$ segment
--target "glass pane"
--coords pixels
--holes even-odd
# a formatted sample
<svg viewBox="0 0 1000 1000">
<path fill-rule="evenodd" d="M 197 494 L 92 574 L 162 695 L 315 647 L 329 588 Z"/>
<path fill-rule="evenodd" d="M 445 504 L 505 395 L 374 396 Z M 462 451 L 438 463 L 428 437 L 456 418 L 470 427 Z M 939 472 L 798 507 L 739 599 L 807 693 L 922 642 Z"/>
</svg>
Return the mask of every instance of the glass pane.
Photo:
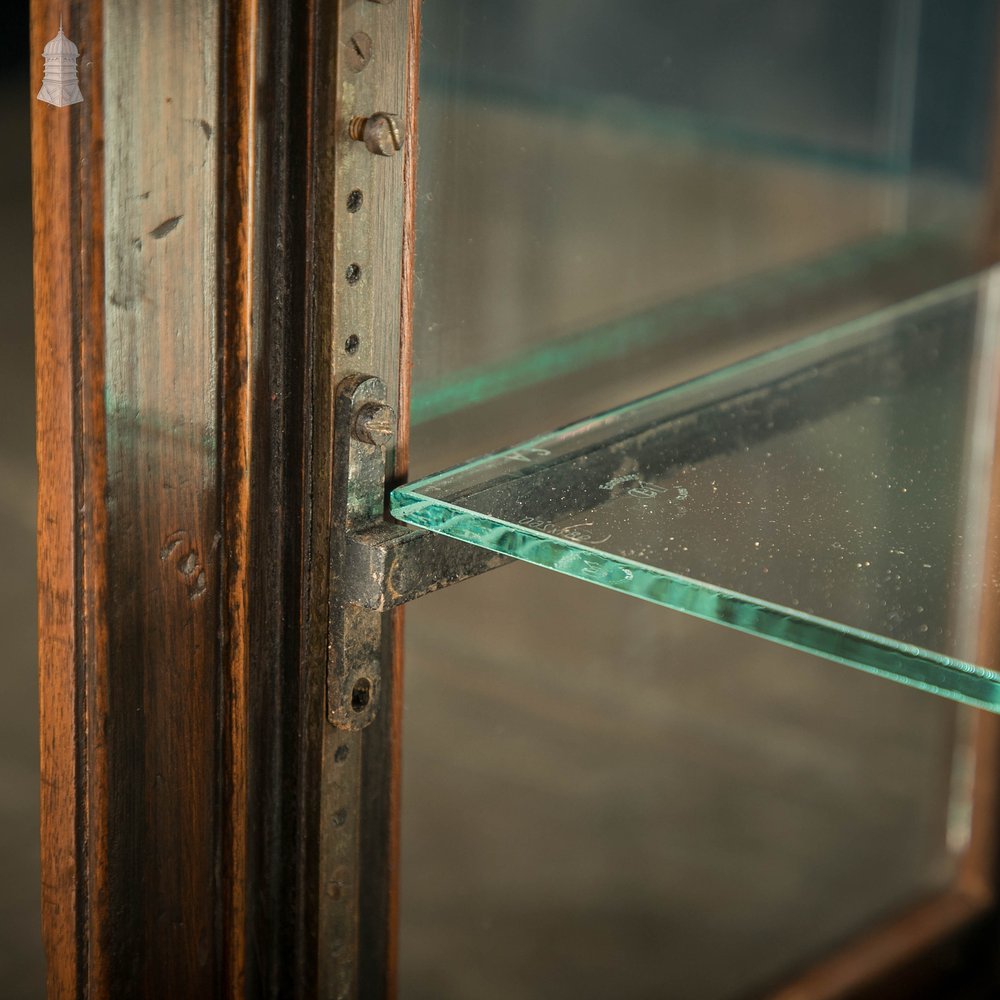
<svg viewBox="0 0 1000 1000">
<path fill-rule="evenodd" d="M 969 763 L 955 748 L 966 719 L 949 702 L 613 592 L 516 563 L 408 605 L 403 749 L 400 996 L 405 1000 L 640 1000 L 747 1000 L 939 889 L 951 878 L 968 833 L 963 783 L 951 784 L 952 769 Z"/>
<path fill-rule="evenodd" d="M 1000 363 L 999 270 L 862 320 L 394 491 L 393 516 L 474 544 L 981 706 L 1000 708 L 1000 678 L 979 655 L 980 609 L 996 604 L 1000 590 L 994 567 L 986 566 Z"/>
<path fill-rule="evenodd" d="M 433 0 L 422 5 L 411 473 L 423 477 L 940 288 L 977 270 L 993 115 L 997 7 L 989 0 L 758 0 L 642 0 L 622 5 L 603 0 Z M 773 985 L 939 889 L 953 877 L 975 821 L 969 795 L 975 712 L 906 687 L 573 578 L 517 564 L 415 602 L 407 611 L 402 840 L 400 979 L 402 997 L 651 997 L 734 1000 Z M 978 389 L 960 406 L 961 357 L 970 331 L 957 300 L 942 308 L 946 327 L 961 328 L 937 428 L 931 405 L 871 403 L 873 423 L 847 451 L 902 481 L 911 471 L 888 460 L 895 418 L 912 444 L 919 427 L 954 445 L 935 474 L 946 508 L 928 511 L 934 561 L 985 578 L 973 555 L 986 513 L 957 483 L 977 476 L 977 447 L 959 448 Z M 884 555 L 856 557 L 857 592 L 824 595 L 820 585 L 766 592 L 771 573 L 802 581 L 820 541 L 755 558 L 731 590 L 791 605 L 800 620 L 841 614 L 855 632 L 867 631 L 866 607 L 887 594 L 874 569 L 905 573 Z M 896 594 L 902 614 L 890 639 L 970 663 L 974 651 L 941 653 L 941 637 L 969 635 L 980 609 L 948 589 L 948 609 L 910 598 L 945 584 L 912 559 Z M 789 466 L 745 463 L 744 499 L 792 487 L 809 455 L 786 450 Z M 527 516 L 565 527 L 548 514 L 593 501 L 539 494 L 512 522 L 541 548 L 560 540 L 515 522 Z M 898 496 L 870 492 L 881 523 L 904 524 L 927 483 Z M 687 547 L 711 574 L 746 541 L 726 522 L 732 545 Z M 844 530 L 852 513 L 819 494 L 809 516 L 824 512 L 830 533 Z M 684 513 L 684 532 L 701 535 L 723 511 L 705 503 Z M 831 442 L 847 432 L 833 411 L 810 416 Z M 844 490 L 860 491 L 863 465 L 843 469 Z M 713 461 L 738 468 L 738 454 L 704 455 L 697 476 Z M 623 565 L 654 562 L 634 550 Z M 607 559 L 612 540 L 585 558 Z M 617 468 L 595 485 L 637 470 Z"/>
<path fill-rule="evenodd" d="M 624 7 L 601 0 L 511 0 L 503 5 L 437 0 L 423 6 L 413 388 L 414 458 L 416 471 L 439 469 L 442 446 L 467 457 L 502 445 L 492 431 L 510 418 L 501 406 L 475 425 L 448 416 L 546 382 L 577 380 L 550 393 L 521 393 L 515 406 L 526 436 L 593 412 L 647 392 L 640 375 L 668 384 L 678 339 L 688 355 L 707 337 L 729 333 L 749 354 L 808 329 L 821 329 L 968 272 L 979 228 L 992 88 L 995 5 L 979 0 L 961 6 L 905 0 L 766 0 L 752 4 L 639 0 Z"/>
</svg>

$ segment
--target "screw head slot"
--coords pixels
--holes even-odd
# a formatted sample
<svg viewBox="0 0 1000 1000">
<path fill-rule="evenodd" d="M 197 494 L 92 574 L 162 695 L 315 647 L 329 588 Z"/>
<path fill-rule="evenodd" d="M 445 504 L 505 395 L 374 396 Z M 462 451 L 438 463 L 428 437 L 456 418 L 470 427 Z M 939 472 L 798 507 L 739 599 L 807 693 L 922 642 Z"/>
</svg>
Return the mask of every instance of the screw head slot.
<svg viewBox="0 0 1000 1000">
<path fill-rule="evenodd" d="M 371 153 L 382 156 L 391 156 L 401 149 L 403 144 L 403 130 L 402 123 L 398 115 L 382 112 L 376 112 L 367 117 L 359 116 L 352 118 L 349 124 L 349 134 L 352 139 L 362 142 Z"/>
<path fill-rule="evenodd" d="M 351 36 L 346 45 L 346 62 L 349 69 L 353 72 L 360 72 L 370 61 L 372 49 L 372 39 L 366 32 L 358 31 Z"/>
<path fill-rule="evenodd" d="M 353 427 L 354 437 L 361 442 L 379 447 L 387 446 L 393 440 L 395 429 L 395 414 L 392 408 L 386 404 L 380 403 L 368 403 L 361 408 L 355 418 Z"/>
</svg>

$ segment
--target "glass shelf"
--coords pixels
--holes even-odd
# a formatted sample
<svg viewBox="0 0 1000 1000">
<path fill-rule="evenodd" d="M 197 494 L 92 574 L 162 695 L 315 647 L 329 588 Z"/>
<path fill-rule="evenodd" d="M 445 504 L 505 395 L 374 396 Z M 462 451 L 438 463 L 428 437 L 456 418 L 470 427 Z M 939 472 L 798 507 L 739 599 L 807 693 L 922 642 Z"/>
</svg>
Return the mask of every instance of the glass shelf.
<svg viewBox="0 0 1000 1000">
<path fill-rule="evenodd" d="M 993 608 L 1000 607 L 993 520 L 995 435 L 1000 374 L 997 309 L 1000 304 L 1000 271 L 992 270 L 852 323 L 393 491 L 392 514 L 403 521 L 659 604 L 743 630 L 970 704 L 1000 711 L 1000 679 L 991 635 L 999 629 Z"/>
</svg>

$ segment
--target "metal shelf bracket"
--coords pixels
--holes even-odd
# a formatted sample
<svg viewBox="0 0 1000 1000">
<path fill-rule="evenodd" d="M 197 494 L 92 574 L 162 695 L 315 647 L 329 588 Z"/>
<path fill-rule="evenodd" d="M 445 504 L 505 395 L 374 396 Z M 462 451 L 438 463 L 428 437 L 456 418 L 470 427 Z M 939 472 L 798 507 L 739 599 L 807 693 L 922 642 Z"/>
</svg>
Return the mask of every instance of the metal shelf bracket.
<svg viewBox="0 0 1000 1000">
<path fill-rule="evenodd" d="M 342 509 L 334 512 L 332 523 L 339 527 L 331 541 L 331 600 L 327 679 L 328 720 L 344 730 L 363 730 L 376 716 L 381 686 L 381 656 L 383 617 L 386 611 L 424 595 L 508 563 L 510 559 L 423 529 L 386 521 L 387 477 L 387 449 L 394 436 L 395 416 L 389 406 L 384 382 L 371 375 L 351 375 L 342 380 L 336 391 L 334 422 L 333 496 Z"/>
</svg>

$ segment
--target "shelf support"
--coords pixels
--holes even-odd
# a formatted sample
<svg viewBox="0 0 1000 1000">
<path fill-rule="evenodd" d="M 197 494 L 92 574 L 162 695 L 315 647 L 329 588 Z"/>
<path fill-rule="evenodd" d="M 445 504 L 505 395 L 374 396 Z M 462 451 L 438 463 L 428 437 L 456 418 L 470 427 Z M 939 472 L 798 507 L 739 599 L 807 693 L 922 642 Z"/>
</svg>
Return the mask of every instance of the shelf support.
<svg viewBox="0 0 1000 1000">
<path fill-rule="evenodd" d="M 381 687 L 381 640 L 384 612 L 424 595 L 508 563 L 511 559 L 423 529 L 385 520 L 387 448 L 393 437 L 395 416 L 388 404 L 386 386 L 379 378 L 368 375 L 350 375 L 336 389 L 334 429 L 333 492 L 343 509 L 335 512 L 331 523 L 342 526 L 331 541 L 331 603 L 327 690 L 329 721 L 339 728 L 356 732 L 370 724 L 376 715 Z"/>
</svg>

